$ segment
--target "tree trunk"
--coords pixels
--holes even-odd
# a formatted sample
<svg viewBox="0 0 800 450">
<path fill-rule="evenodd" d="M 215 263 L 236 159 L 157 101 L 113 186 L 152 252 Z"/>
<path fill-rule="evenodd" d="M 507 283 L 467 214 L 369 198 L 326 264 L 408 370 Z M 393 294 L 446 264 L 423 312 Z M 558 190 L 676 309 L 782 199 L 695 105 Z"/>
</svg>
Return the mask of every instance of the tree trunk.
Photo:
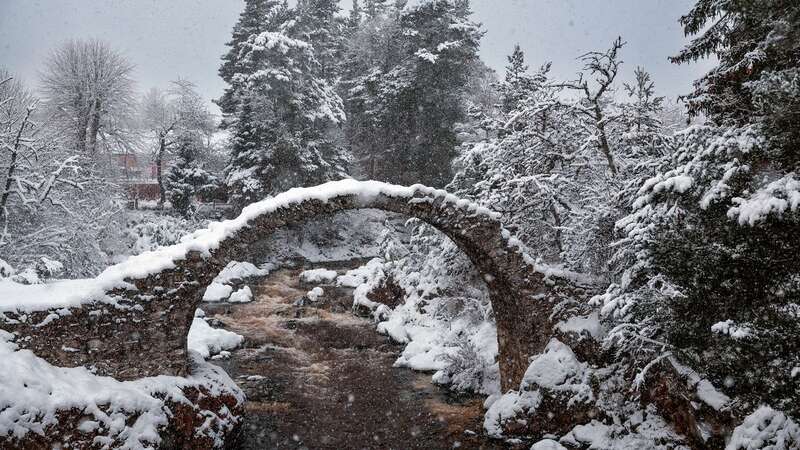
<svg viewBox="0 0 800 450">
<path fill-rule="evenodd" d="M 91 155 L 95 155 L 97 150 L 97 137 L 99 130 L 99 124 L 101 115 L 100 112 L 100 100 L 94 100 L 89 114 L 87 131 L 86 142 L 86 150 Z"/>
<path fill-rule="evenodd" d="M 27 111 L 25 116 L 15 137 L 14 143 L 6 175 L 6 178 L 3 191 L 0 197 L 0 216 L 3 220 L 4 228 L 8 221 L 8 216 L 7 205 L 13 178 L 17 165 L 17 161 L 22 141 L 22 137 L 33 110 L 29 108 Z"/>
<path fill-rule="evenodd" d="M 562 239 L 562 234 L 561 229 L 562 223 L 560 215 L 556 206 L 554 202 L 550 204 L 550 211 L 552 216 L 553 216 L 555 228 L 555 237 L 557 248 L 559 252 L 559 256 L 563 252 Z"/>
<path fill-rule="evenodd" d="M 75 127 L 75 135 L 77 148 L 75 149 L 82 153 L 86 153 L 86 141 L 87 129 L 89 118 L 89 111 L 86 111 L 82 95 L 79 91 L 77 97 L 72 103 L 77 115 Z"/>
<path fill-rule="evenodd" d="M 166 141 L 164 136 L 159 137 L 159 146 L 158 150 L 156 154 L 155 162 L 156 166 L 156 173 L 157 181 L 159 189 L 159 195 L 158 208 L 162 210 L 164 205 L 165 199 L 165 189 L 163 184 L 162 173 L 162 166 L 163 156 L 166 146 Z"/>
<path fill-rule="evenodd" d="M 617 176 L 617 170 L 616 166 L 605 131 L 605 126 L 603 123 L 604 118 L 599 105 L 596 101 L 594 106 L 595 112 L 595 118 L 599 136 L 599 145 L 600 149 L 607 161 L 608 166 L 613 176 Z"/>
</svg>

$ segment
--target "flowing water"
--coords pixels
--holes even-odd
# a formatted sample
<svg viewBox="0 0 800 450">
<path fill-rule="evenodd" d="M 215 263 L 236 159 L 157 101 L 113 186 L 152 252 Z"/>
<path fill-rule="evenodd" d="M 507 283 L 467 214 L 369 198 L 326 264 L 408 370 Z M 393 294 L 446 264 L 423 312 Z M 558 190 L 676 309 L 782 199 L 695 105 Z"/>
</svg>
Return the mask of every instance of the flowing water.
<svg viewBox="0 0 800 450">
<path fill-rule="evenodd" d="M 299 280 L 300 269 L 281 269 L 275 271 L 253 287 L 255 295 L 252 303 L 204 305 L 208 318 L 246 337 L 245 347 L 234 352 L 230 359 L 218 361 L 247 394 L 246 413 L 241 449 L 392 449 L 507 448 L 482 436 L 482 398 L 475 396 L 456 396 L 445 389 L 430 384 L 430 375 L 392 366 L 403 347 L 376 333 L 374 323 L 351 314 L 352 290 L 322 285 L 326 295 L 317 303 L 301 305 L 297 302 L 313 285 L 301 286 Z M 340 264 L 333 269 L 346 270 L 348 265 Z"/>
</svg>

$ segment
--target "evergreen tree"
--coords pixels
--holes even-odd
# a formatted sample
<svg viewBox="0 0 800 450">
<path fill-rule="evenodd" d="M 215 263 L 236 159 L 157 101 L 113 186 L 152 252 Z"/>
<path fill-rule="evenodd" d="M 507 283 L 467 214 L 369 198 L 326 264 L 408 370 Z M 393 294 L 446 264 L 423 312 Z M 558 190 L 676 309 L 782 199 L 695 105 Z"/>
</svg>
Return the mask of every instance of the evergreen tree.
<svg viewBox="0 0 800 450">
<path fill-rule="evenodd" d="M 227 116 L 227 125 L 232 131 L 231 159 L 226 171 L 226 182 L 233 200 L 239 207 L 295 186 L 310 185 L 346 176 L 349 157 L 335 139 L 336 128 L 345 118 L 341 100 L 325 78 L 326 72 L 317 58 L 317 52 L 332 62 L 332 54 L 326 45 L 339 39 L 333 30 L 340 25 L 334 15 L 338 8 L 336 2 L 325 0 L 307 0 L 300 3 L 296 9 L 289 9 L 284 1 L 259 2 L 246 10 L 235 28 L 231 48 L 220 72 L 229 85 L 220 103 Z M 316 44 L 303 39 L 315 39 Z M 258 17 L 245 17 L 249 13 Z"/>
<path fill-rule="evenodd" d="M 390 0 L 365 0 L 365 11 L 368 17 L 373 19 L 385 14 L 390 7 L 388 4 Z"/>
<path fill-rule="evenodd" d="M 278 27 L 279 31 L 267 31 L 251 36 L 240 45 L 239 72 L 232 78 L 229 90 L 237 101 L 236 106 L 231 161 L 227 169 L 227 183 L 234 201 L 241 206 L 292 187 L 318 183 L 345 176 L 348 158 L 343 150 L 328 137 L 330 129 L 344 120 L 341 100 L 328 83 L 319 76 L 319 64 L 309 43 L 289 36 Z"/>
<path fill-rule="evenodd" d="M 714 55 L 719 61 L 719 65 L 695 83 L 695 91 L 687 97 L 692 114 L 704 114 L 718 125 L 737 125 L 758 124 L 765 128 L 763 134 L 767 140 L 766 157 L 777 159 L 778 163 L 797 170 L 800 158 L 796 149 L 800 138 L 800 115 L 800 32 L 797 27 L 800 22 L 800 4 L 793 0 L 751 0 L 733 1 L 699 0 L 689 13 L 680 19 L 687 35 L 698 35 L 672 61 L 678 63 L 686 63 Z"/>
<path fill-rule="evenodd" d="M 797 178 L 799 137 L 797 123 L 800 116 L 799 86 L 800 6 L 796 1 L 726 1 L 702 0 L 681 20 L 687 34 L 699 34 L 673 61 L 681 63 L 712 55 L 718 57 L 719 65 L 695 83 L 696 91 L 688 97 L 691 113 L 708 115 L 709 124 L 689 128 L 678 136 L 677 150 L 668 165 L 641 187 L 633 214 L 620 223 L 635 246 L 641 277 L 638 286 L 658 286 L 647 294 L 627 298 L 626 302 L 641 304 L 638 323 L 659 323 L 662 336 L 686 360 L 705 371 L 715 384 L 751 404 L 769 402 L 797 415 L 800 410 L 798 378 L 790 376 L 794 367 L 800 367 L 800 324 L 794 311 L 800 302 L 800 266 L 796 263 L 800 248 L 800 182 Z"/>
<path fill-rule="evenodd" d="M 175 162 L 168 170 L 166 176 L 166 195 L 172 205 L 173 210 L 185 217 L 191 216 L 196 211 L 193 201 L 196 196 L 213 191 L 216 181 L 214 177 L 202 168 L 198 161 L 200 145 L 195 136 L 188 134 L 183 134 L 178 139 L 178 143 L 175 154 Z"/>
<path fill-rule="evenodd" d="M 338 62 L 341 58 L 343 50 L 343 34 L 345 23 L 337 14 L 340 10 L 337 0 L 299 0 L 296 12 L 296 20 L 291 28 L 287 32 L 292 36 L 307 42 L 312 45 L 314 54 L 318 63 L 319 76 L 329 81 L 335 80 L 338 73 Z"/>
<path fill-rule="evenodd" d="M 276 31 L 288 18 L 288 7 L 285 2 L 278 0 L 245 0 L 245 7 L 232 31 L 232 39 L 225 44 L 230 48 L 222 58 L 222 63 L 219 70 L 220 77 L 228 84 L 232 85 L 235 75 L 242 72 L 241 58 L 243 46 L 250 37 L 265 31 Z M 229 116 L 235 113 L 237 106 L 236 91 L 230 86 L 217 102 L 225 116 Z M 223 121 L 224 127 L 228 121 Z"/>
<path fill-rule="evenodd" d="M 466 89 L 477 59 L 477 50 L 482 33 L 477 25 L 469 20 L 469 9 L 451 0 L 437 0 L 406 9 L 401 1 L 381 15 L 378 2 L 367 2 L 367 17 L 361 31 L 349 42 L 348 56 L 357 72 L 346 78 L 343 84 L 350 123 L 347 132 L 349 142 L 362 163 L 362 171 L 372 178 L 407 184 L 416 183 L 443 186 L 452 178 L 451 163 L 457 152 L 456 124 L 466 119 Z"/>
<path fill-rule="evenodd" d="M 361 24 L 363 17 L 363 12 L 360 4 L 358 0 L 353 0 L 351 10 L 347 20 L 346 26 L 348 32 L 348 36 L 352 36 L 358 29 Z"/>
<path fill-rule="evenodd" d="M 511 55 L 507 56 L 508 62 L 504 81 L 499 88 L 503 102 L 502 107 L 503 111 L 507 113 L 516 108 L 519 102 L 528 95 L 532 83 L 527 73 L 529 68 L 525 63 L 525 56 L 518 43 L 516 44 Z"/>
</svg>

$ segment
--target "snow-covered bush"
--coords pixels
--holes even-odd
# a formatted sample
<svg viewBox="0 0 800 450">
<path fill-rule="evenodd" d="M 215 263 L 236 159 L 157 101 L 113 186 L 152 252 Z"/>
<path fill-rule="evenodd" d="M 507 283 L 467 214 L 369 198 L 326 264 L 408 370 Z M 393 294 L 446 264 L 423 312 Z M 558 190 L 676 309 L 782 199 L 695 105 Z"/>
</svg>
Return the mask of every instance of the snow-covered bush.
<svg viewBox="0 0 800 450">
<path fill-rule="evenodd" d="M 58 261 L 43 256 L 33 265 L 22 270 L 11 277 L 12 281 L 23 284 L 38 284 L 43 283 L 48 279 L 55 278 L 63 272 L 64 268 L 63 264 Z"/>
<path fill-rule="evenodd" d="M 374 259 L 365 266 L 339 277 L 337 283 L 356 286 L 353 304 L 368 309 L 379 323 L 378 330 L 388 335 L 395 341 L 408 344 L 395 364 L 415 369 L 436 371 L 432 379 L 437 383 L 449 385 L 454 389 L 491 394 L 499 391 L 499 370 L 496 361 L 497 349 L 496 330 L 486 288 L 467 257 L 448 239 L 439 232 L 415 219 L 410 219 L 402 230 L 411 237 L 407 244 L 387 233 L 381 237 L 381 258 Z M 368 298 L 369 293 L 386 286 L 386 282 L 398 286 L 402 292 L 401 304 L 393 310 Z"/>
<path fill-rule="evenodd" d="M 182 237 L 203 227 L 205 221 L 199 220 L 192 220 L 176 217 L 165 213 L 153 212 L 129 211 L 126 215 L 127 220 L 124 226 L 121 243 L 108 243 L 109 252 L 113 254 L 115 259 L 122 259 L 128 256 L 154 250 L 159 247 L 168 246 L 179 242 Z"/>
</svg>

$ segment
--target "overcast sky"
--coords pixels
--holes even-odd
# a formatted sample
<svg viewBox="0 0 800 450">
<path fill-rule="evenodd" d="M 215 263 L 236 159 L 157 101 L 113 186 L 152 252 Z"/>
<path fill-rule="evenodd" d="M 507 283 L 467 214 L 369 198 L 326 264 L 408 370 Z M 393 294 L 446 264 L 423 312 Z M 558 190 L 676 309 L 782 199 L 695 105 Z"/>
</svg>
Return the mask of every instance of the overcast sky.
<svg viewBox="0 0 800 450">
<path fill-rule="evenodd" d="M 170 80 L 181 77 L 194 81 L 206 97 L 213 98 L 221 94 L 225 84 L 217 77 L 217 69 L 232 27 L 245 3 L 241 0 L 0 0 L 0 64 L 33 84 L 49 51 L 67 39 L 93 37 L 105 40 L 129 58 L 136 65 L 135 78 L 141 91 L 154 86 L 165 87 Z M 553 73 L 560 78 L 571 78 L 581 66 L 575 58 L 583 52 L 607 47 L 620 34 L 628 43 L 622 54 L 625 62 L 624 75 L 628 78 L 636 65 L 642 65 L 651 72 L 659 90 L 664 95 L 675 96 L 689 92 L 692 81 L 709 68 L 708 63 L 674 67 L 666 58 L 677 52 L 686 40 L 676 20 L 693 5 L 694 0 L 473 0 L 474 19 L 483 23 L 486 34 L 482 42 L 481 57 L 492 67 L 500 72 L 515 41 L 521 44 L 532 67 L 549 60 L 553 61 Z M 352 0 L 343 0 L 343 6 L 349 6 Z"/>
</svg>

